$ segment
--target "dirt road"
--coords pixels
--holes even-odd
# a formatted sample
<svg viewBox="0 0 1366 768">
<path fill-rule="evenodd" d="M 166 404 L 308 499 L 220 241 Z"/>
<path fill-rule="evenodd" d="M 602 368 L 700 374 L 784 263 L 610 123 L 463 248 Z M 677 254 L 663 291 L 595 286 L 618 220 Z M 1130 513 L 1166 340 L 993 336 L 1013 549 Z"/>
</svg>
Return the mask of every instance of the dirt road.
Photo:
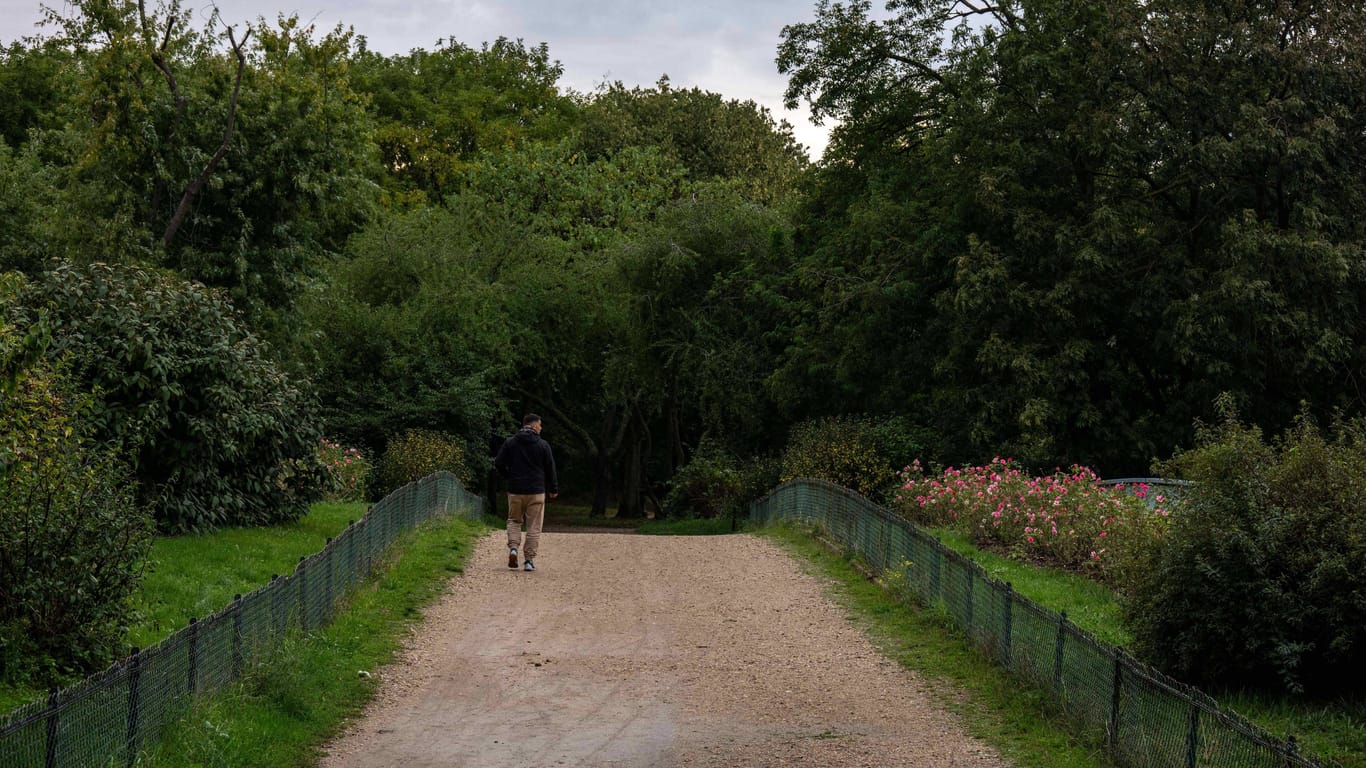
<svg viewBox="0 0 1366 768">
<path fill-rule="evenodd" d="M 324 768 L 478 768 L 574 766 L 1005 766 L 1004 761 L 935 707 L 923 683 L 880 655 L 839 609 L 822 596 L 822 585 L 775 545 L 751 536 L 659 537 L 613 534 L 546 534 L 535 574 L 508 570 L 501 532 L 482 540 L 464 575 L 453 580 L 444 598 L 430 609 L 401 662 L 384 671 L 381 694 L 367 714 L 329 748 Z"/>
</svg>

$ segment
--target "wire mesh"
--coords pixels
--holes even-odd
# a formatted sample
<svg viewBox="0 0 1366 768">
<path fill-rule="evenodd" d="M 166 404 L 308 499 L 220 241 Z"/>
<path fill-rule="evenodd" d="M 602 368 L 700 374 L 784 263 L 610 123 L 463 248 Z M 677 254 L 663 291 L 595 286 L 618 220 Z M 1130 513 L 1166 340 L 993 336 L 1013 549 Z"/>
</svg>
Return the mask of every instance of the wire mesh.
<svg viewBox="0 0 1366 768">
<path fill-rule="evenodd" d="M 1101 740 L 1116 764 L 1138 768 L 1169 766 L 1176 768 L 1292 768 L 1334 765 L 1329 761 L 1299 752 L 1293 740 L 1280 740 L 1233 713 L 1222 711 L 1210 697 L 1163 675 L 1075 626 L 1067 617 L 1024 598 L 918 526 L 844 488 L 820 480 L 798 479 L 785 483 L 750 506 L 750 520 L 758 525 L 787 520 L 815 525 L 890 578 L 884 580 L 898 595 L 924 606 L 940 607 L 971 643 L 1011 673 L 1050 694 L 1078 733 Z"/>
<path fill-rule="evenodd" d="M 439 472 L 394 491 L 316 553 L 300 560 L 293 573 L 276 577 L 252 593 L 238 597 L 214 615 L 196 621 L 151 648 L 139 651 L 72 687 L 50 692 L 46 699 L 24 705 L 0 719 L 0 768 L 78 768 L 134 765 L 140 752 L 155 743 L 165 729 L 187 710 L 195 696 L 212 694 L 240 678 L 244 670 L 277 647 L 289 631 L 322 628 L 334 615 L 337 602 L 370 574 L 389 546 L 406 531 L 434 517 L 452 514 L 476 519 L 483 514 L 483 497 L 467 492 L 451 473 Z"/>
</svg>

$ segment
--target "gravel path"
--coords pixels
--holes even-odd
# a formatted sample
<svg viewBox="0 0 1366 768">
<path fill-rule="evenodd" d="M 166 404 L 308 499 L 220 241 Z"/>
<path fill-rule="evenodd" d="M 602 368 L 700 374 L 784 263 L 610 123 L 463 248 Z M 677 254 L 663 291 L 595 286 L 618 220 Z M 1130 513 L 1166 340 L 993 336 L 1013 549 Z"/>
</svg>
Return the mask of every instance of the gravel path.
<svg viewBox="0 0 1366 768">
<path fill-rule="evenodd" d="M 400 662 L 382 672 L 381 693 L 365 715 L 328 749 L 324 768 L 439 768 L 586 766 L 1006 766 L 994 750 L 966 735 L 952 717 L 936 708 L 924 682 L 882 657 L 840 609 L 822 597 L 822 584 L 773 544 L 750 536 L 684 537 L 554 533 L 544 536 L 535 574 L 507 570 L 503 534 L 495 533 L 481 541 L 464 575 L 452 580 L 447 594 L 430 609 Z"/>
</svg>

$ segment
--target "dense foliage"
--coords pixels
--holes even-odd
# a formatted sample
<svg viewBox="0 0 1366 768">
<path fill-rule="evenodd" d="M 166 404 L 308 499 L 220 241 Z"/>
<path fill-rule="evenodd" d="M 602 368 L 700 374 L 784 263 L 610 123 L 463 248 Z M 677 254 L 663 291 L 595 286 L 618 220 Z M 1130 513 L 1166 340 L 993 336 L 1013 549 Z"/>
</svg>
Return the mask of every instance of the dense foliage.
<svg viewBox="0 0 1366 768">
<path fill-rule="evenodd" d="M 781 480 L 805 477 L 822 479 L 853 490 L 878 503 L 894 497 L 898 470 L 914 459 L 919 449 L 908 437 L 908 427 L 903 419 L 879 420 L 864 416 L 839 416 L 808 420 L 793 427 L 781 463 Z"/>
<path fill-rule="evenodd" d="M 468 487 L 472 477 L 471 468 L 461 441 L 448 435 L 424 430 L 410 430 L 391 439 L 377 465 L 374 481 L 375 490 L 374 497 L 380 498 L 402 486 L 425 477 L 437 471 L 447 471 L 457 476 Z"/>
<path fill-rule="evenodd" d="M 94 440 L 120 447 L 133 465 L 140 502 L 153 507 L 159 527 L 167 531 L 199 530 L 225 525 L 260 524 L 297 518 L 321 489 L 325 477 L 317 455 L 318 425 L 312 400 L 270 359 L 267 348 L 245 328 L 231 304 L 221 294 L 176 277 L 137 268 L 97 264 L 85 268 L 60 263 L 27 284 L 11 314 L 17 325 L 33 325 L 45 316 L 52 337 L 50 354 L 68 361 L 73 379 L 96 398 L 88 416 Z"/>
<path fill-rule="evenodd" d="M 849 409 L 908 413 L 948 438 L 946 460 L 1009 453 L 1040 467 L 1082 462 L 1115 474 L 1141 473 L 1152 459 L 1188 442 L 1194 416 L 1209 416 L 1215 395 L 1227 390 L 1269 427 L 1287 425 L 1303 399 L 1319 414 L 1338 407 L 1361 411 L 1357 381 L 1362 373 L 1366 185 L 1357 169 L 1366 161 L 1366 11 L 1360 3 L 1040 0 L 970 3 L 953 0 L 894 0 L 878 15 L 866 0 L 820 1 L 815 20 L 786 28 L 778 64 L 789 76 L 789 101 L 809 100 L 816 115 L 840 121 L 804 212 L 798 283 L 805 289 L 794 340 L 780 374 L 788 406 L 818 413 Z"/>
<path fill-rule="evenodd" d="M 1190 682 L 1327 694 L 1359 691 L 1366 680 L 1360 660 L 1366 641 L 1366 504 L 1361 492 L 1366 480 L 1366 426 L 1358 421 L 1339 425 L 1332 436 L 1326 436 L 1305 417 L 1279 439 L 1268 442 L 1259 429 L 1239 422 L 1226 400 L 1224 420 L 1199 428 L 1197 446 L 1174 457 L 1163 469 L 1199 482 L 1173 517 L 1170 531 L 1127 610 L 1143 655 Z"/>
<path fill-rule="evenodd" d="M 67 380 L 31 354 L 30 341 L 0 319 L 0 437 L 0 684 L 28 680 L 55 682 L 64 674 L 93 671 L 118 654 L 131 612 L 129 597 L 139 583 L 152 531 L 151 515 L 137 504 L 126 479 L 127 469 L 108 451 L 92 443 L 83 419 L 89 398 L 79 394 Z M 9 287 L 0 287 L 0 299 L 8 301 Z"/>
</svg>

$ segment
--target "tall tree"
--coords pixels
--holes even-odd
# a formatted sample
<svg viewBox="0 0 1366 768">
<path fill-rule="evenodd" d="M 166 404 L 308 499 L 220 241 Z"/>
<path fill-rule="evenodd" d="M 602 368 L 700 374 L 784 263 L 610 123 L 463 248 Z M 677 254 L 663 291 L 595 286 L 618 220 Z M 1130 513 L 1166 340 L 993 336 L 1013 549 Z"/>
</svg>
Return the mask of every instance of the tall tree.
<svg viewBox="0 0 1366 768">
<path fill-rule="evenodd" d="M 1237 3 L 1032 0 L 986 4 L 940 0 L 893 0 L 887 18 L 873 19 L 867 2 L 817 4 L 817 21 L 786 29 L 779 65 L 790 75 L 789 99 L 810 99 L 817 114 L 842 120 L 803 240 L 810 247 L 800 275 L 833 274 L 834 280 L 807 282 L 813 299 L 804 324 L 829 333 L 801 332 L 786 379 L 799 382 L 802 360 L 824 362 L 865 403 L 923 409 L 960 456 L 1005 449 L 1041 463 L 1082 459 L 1120 472 L 1144 468 L 1149 458 L 1187 440 L 1193 415 L 1208 415 L 1216 392 L 1231 391 L 1272 426 L 1284 425 L 1302 399 L 1322 408 L 1361 409 L 1359 314 L 1363 297 L 1362 223 L 1351 215 L 1364 191 L 1360 174 L 1345 173 L 1366 151 L 1359 107 L 1366 70 L 1366 15 L 1351 3 Z M 900 339 L 878 348 L 898 361 L 878 377 L 847 341 L 849 334 L 891 324 L 885 312 L 842 313 L 877 285 L 911 298 Z M 900 377 L 902 406 L 877 394 L 884 381 Z"/>
</svg>

